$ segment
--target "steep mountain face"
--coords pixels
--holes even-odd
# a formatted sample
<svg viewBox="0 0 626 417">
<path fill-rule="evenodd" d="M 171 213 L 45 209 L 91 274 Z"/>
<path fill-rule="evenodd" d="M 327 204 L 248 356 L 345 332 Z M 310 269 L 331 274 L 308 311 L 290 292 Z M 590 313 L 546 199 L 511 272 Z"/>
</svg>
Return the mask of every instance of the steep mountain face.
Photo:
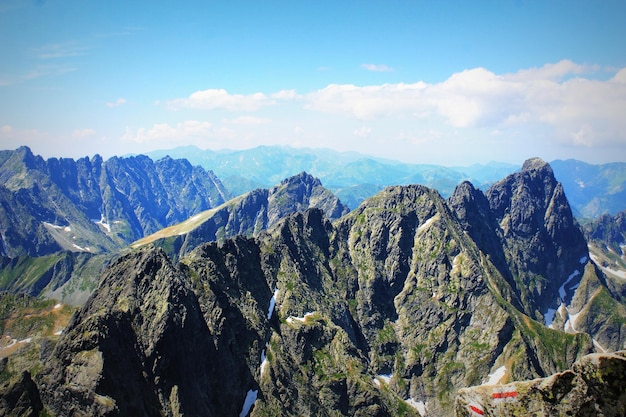
<svg viewBox="0 0 626 417">
<path fill-rule="evenodd" d="M 46 161 L 32 154 L 28 148 L 22 147 L 15 151 L 0 151 L 0 182 L 3 188 L 0 194 L 2 210 L 1 214 L 2 218 L 1 230 L 2 242 L 0 255 L 14 257 L 22 255 L 37 256 L 45 255 L 62 250 L 92 252 L 110 251 L 117 247 L 113 237 L 103 233 L 95 223 L 72 202 L 71 197 L 63 193 L 50 174 Z"/>
<path fill-rule="evenodd" d="M 257 189 L 234 199 L 217 208 L 197 215 L 180 224 L 135 242 L 132 246 L 137 247 L 161 239 L 159 245 L 173 249 L 167 251 L 174 255 L 187 253 L 199 244 L 209 241 L 222 241 L 226 238 L 238 235 L 256 236 L 289 214 L 311 208 L 319 208 L 331 219 L 338 219 L 349 211 L 329 190 L 323 187 L 319 179 L 304 172 L 286 179 L 272 189 Z"/>
<path fill-rule="evenodd" d="M 26 190 L 14 193 L 0 184 L 0 249 L 2 254 L 9 257 L 14 257 L 25 254 L 32 256 L 43 253 L 51 253 L 62 249 L 43 224 L 30 214 L 34 207 L 40 210 L 40 190 Z"/>
<path fill-rule="evenodd" d="M 572 289 L 580 279 L 582 268 L 588 258 L 587 244 L 573 216 L 562 186 L 555 178 L 551 166 L 539 159 L 532 159 L 525 162 L 520 172 L 516 173 L 493 185 L 486 193 L 490 208 L 500 226 L 497 230 L 506 249 L 509 268 L 511 281 L 515 293 L 521 295 L 521 300 L 525 313 L 537 320 L 550 308 L 569 301 L 573 293 Z"/>
<path fill-rule="evenodd" d="M 321 324 L 292 326 L 273 318 L 272 290 L 263 271 L 267 266 L 256 242 L 237 237 L 220 248 L 215 243 L 201 246 L 185 260 L 180 269 L 175 269 L 162 251 L 153 249 L 143 250 L 119 259 L 101 280 L 102 284 L 80 313 L 72 320 L 38 380 L 44 403 L 55 415 L 178 415 L 227 416 L 245 412 L 250 398 L 267 396 L 268 400 L 290 399 L 283 404 L 274 403 L 270 406 L 284 411 L 273 415 L 318 414 L 332 411 L 333 390 L 328 388 L 329 399 L 318 405 L 314 400 L 318 393 L 306 385 L 307 375 L 293 382 L 305 363 L 310 363 L 314 350 L 309 344 L 322 345 L 332 342 L 334 333 Z M 349 389 L 344 383 L 346 410 L 352 410 L 354 415 L 393 415 L 388 411 L 369 414 L 393 400 L 376 393 L 360 393 L 356 380 Z M 273 399 L 270 391 L 259 396 L 260 386 L 273 380 L 268 378 L 275 368 L 263 362 L 263 356 L 283 357 L 277 353 L 270 353 L 269 345 L 279 346 L 289 354 L 284 359 L 288 369 L 276 368 L 282 378 L 275 387 L 281 396 Z M 358 392 L 362 401 L 349 405 L 348 391 Z"/>
<path fill-rule="evenodd" d="M 323 187 L 320 180 L 305 172 L 302 173 L 282 181 L 280 184 L 270 189 L 268 199 L 267 227 L 271 227 L 288 214 L 299 211 L 303 211 L 309 208 L 318 208 L 322 210 L 330 220 L 338 219 L 350 210 L 344 205 L 327 189 Z"/>
<path fill-rule="evenodd" d="M 75 160 L 51 158 L 47 160 L 35 155 L 26 146 L 13 151 L 0 151 L 0 288 L 35 295 L 46 294 L 80 306 L 95 287 L 95 278 L 120 248 L 137 239 L 199 212 L 221 204 L 230 196 L 212 172 L 191 165 L 188 161 L 166 158 L 155 162 L 144 156 L 104 160 L 99 156 Z"/>
<path fill-rule="evenodd" d="M 572 331 L 580 331 L 589 333 L 594 335 L 594 343 L 599 351 L 626 349 L 626 339 L 623 335 L 626 331 L 626 255 L 624 249 L 624 242 L 626 242 L 626 212 L 620 212 L 613 216 L 606 214 L 593 221 L 585 223 L 584 232 L 587 238 L 590 256 L 596 269 L 595 274 L 583 277 L 571 302 L 567 307 L 560 307 L 555 314 L 555 321 L 553 325 Z"/>
<path fill-rule="evenodd" d="M 196 298 L 185 285 L 179 273 L 161 252 L 153 251 L 122 258 L 109 269 L 98 291 L 72 320 L 49 363 L 49 371 L 43 373 L 40 380 L 44 401 L 55 405 L 54 412 L 64 415 L 161 415 L 162 409 L 175 410 L 192 415 L 204 415 L 207 410 L 212 414 L 220 400 L 215 389 L 220 382 L 214 375 L 215 348 Z"/>
<path fill-rule="evenodd" d="M 0 151 L 0 203 L 1 237 L 0 254 L 10 257 L 23 255 L 40 256 L 63 250 L 94 253 L 111 251 L 171 224 L 185 219 L 198 212 L 220 205 L 228 198 L 228 194 L 215 175 L 185 161 L 168 158 L 155 162 L 144 156 L 125 158 L 114 157 L 104 162 L 100 156 L 76 160 L 51 158 L 47 160 L 35 155 L 25 146 L 14 151 Z"/>
<path fill-rule="evenodd" d="M 103 194 L 110 197 L 103 204 L 103 215 L 108 224 L 115 223 L 116 219 L 125 219 L 122 224 L 130 229 L 125 236 L 125 242 L 128 243 L 170 225 L 183 220 L 201 211 L 218 206 L 228 199 L 228 194 L 214 174 L 199 167 L 192 167 L 188 161 L 165 158 L 155 162 L 144 156 L 127 158 L 112 158 L 106 162 L 102 181 Z"/>
<path fill-rule="evenodd" d="M 618 306 L 622 303 L 599 269 L 587 258 L 581 266 L 581 253 L 565 254 L 565 234 L 579 250 L 563 192 L 545 162 L 533 160 L 485 194 L 464 182 L 447 201 L 434 190 L 421 186 L 390 187 L 332 223 L 318 207 L 289 215 L 253 238 L 238 237 L 199 245 L 174 265 L 162 249 L 147 246 L 120 257 L 104 274 L 98 287 L 79 314 L 74 317 L 36 380 L 46 409 L 56 415 L 193 415 L 288 416 L 297 415 L 450 416 L 460 387 L 542 377 L 568 369 L 579 358 L 599 348 L 598 338 L 623 342 L 619 326 L 594 327 L 594 311 L 606 295 Z M 541 309 L 560 297 L 571 326 L 581 326 L 580 317 L 589 317 L 588 334 L 568 328 L 556 316 L 547 328 Z M 575 278 L 579 285 L 572 298 L 568 291 Z M 615 324 L 626 316 L 614 309 Z M 574 266 L 579 275 L 562 275 Z M 526 294 L 519 289 L 529 282 Z"/>
</svg>

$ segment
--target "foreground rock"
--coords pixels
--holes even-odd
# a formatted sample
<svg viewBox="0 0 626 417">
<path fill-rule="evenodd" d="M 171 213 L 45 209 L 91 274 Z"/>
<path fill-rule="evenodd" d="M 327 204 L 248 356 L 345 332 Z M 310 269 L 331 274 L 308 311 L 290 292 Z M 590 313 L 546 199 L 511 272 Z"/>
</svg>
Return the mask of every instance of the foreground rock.
<svg viewBox="0 0 626 417">
<path fill-rule="evenodd" d="M 572 369 L 544 378 L 502 385 L 479 386 L 460 390 L 456 402 L 456 417 L 492 416 L 570 416 L 591 417 L 595 416 L 614 417 L 626 415 L 626 350 L 614 353 L 594 354 L 586 356 L 574 364 Z"/>
</svg>

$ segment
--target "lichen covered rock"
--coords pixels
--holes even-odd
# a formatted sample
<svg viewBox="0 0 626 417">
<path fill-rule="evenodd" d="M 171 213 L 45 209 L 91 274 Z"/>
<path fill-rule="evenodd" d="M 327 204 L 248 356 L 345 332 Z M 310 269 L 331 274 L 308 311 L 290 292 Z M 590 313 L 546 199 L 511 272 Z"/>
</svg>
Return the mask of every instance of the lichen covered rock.
<svg viewBox="0 0 626 417">
<path fill-rule="evenodd" d="M 495 416 L 504 417 L 531 416 L 618 417 L 626 415 L 626 351 L 621 351 L 616 353 L 594 354 L 586 356 L 574 364 L 572 369 L 545 378 L 511 383 L 506 385 L 495 385 L 472 387 L 459 390 L 455 407 L 457 417 Z"/>
</svg>

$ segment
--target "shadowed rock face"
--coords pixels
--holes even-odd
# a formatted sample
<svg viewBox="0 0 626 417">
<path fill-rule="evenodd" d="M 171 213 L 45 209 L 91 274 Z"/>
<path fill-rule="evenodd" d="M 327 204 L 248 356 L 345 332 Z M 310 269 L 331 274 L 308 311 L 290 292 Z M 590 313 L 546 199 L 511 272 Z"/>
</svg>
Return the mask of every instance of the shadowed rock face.
<svg viewBox="0 0 626 417">
<path fill-rule="evenodd" d="M 473 417 L 478 415 L 507 417 L 520 416 L 554 416 L 593 417 L 597 416 L 610 417 L 626 416 L 626 351 L 621 351 L 613 354 L 591 354 L 574 363 L 572 369 L 545 378 L 528 381 L 517 382 L 505 385 L 472 387 L 460 390 L 456 401 L 455 410 L 457 417 Z"/>
<path fill-rule="evenodd" d="M 0 415 L 5 416 L 34 417 L 38 417 L 43 409 L 43 405 L 41 401 L 38 389 L 34 382 L 32 381 L 30 373 L 24 371 L 15 381 L 8 381 L 0 385 Z M 0 366 L 4 367 L 4 363 Z"/>
<path fill-rule="evenodd" d="M 182 278 L 162 252 L 148 251 L 127 256 L 117 261 L 102 278 L 101 286 L 69 324 L 47 367 L 40 376 L 40 385 L 46 403 L 51 405 L 54 412 L 63 415 L 132 415 L 159 416 L 165 410 L 196 415 L 220 415 L 220 411 L 233 410 L 220 408 L 221 400 L 215 393 L 215 388 L 220 382 L 214 373 L 216 356 L 215 347 L 194 293 L 186 287 Z"/>
<path fill-rule="evenodd" d="M 480 384 L 502 367 L 506 368 L 499 382 L 537 378 L 564 371 L 593 348 L 591 336 L 581 333 L 570 334 L 546 327 L 532 317 L 554 287 L 557 294 L 568 277 L 552 275 L 561 259 L 565 268 L 570 257 L 557 251 L 570 227 L 552 225 L 553 213 L 568 213 L 546 165 L 536 160 L 498 185 L 491 199 L 468 184 L 462 184 L 448 201 L 424 186 L 390 187 L 332 223 L 319 208 L 291 214 L 254 238 L 237 237 L 199 245 L 174 265 L 162 250 L 149 247 L 128 253 L 110 266 L 90 300 L 73 319 L 37 379 L 44 404 L 58 415 L 238 415 L 248 399 L 251 416 L 308 416 L 335 415 L 416 416 L 426 407 L 429 416 L 451 416 L 459 389 Z M 520 292 L 523 279 L 525 261 L 542 287 Z M 592 264 L 587 264 L 581 281 L 603 287 Z M 516 213 L 519 198 L 535 201 L 532 213 Z"/>
<path fill-rule="evenodd" d="M 556 180 L 550 166 L 536 157 L 525 162 L 520 172 L 516 173 L 493 185 L 486 193 L 491 212 L 500 226 L 498 231 L 502 246 L 505 250 L 506 264 L 504 275 L 509 277 L 509 282 L 520 297 L 525 312 L 533 318 L 541 319 L 543 312 L 549 307 L 557 307 L 562 296 L 559 289 L 571 274 L 581 270 L 581 259 L 586 259 L 588 255 L 586 242 L 573 216 L 562 187 Z M 572 293 L 566 293 L 565 298 L 560 301 L 567 303 L 571 300 Z"/>
</svg>

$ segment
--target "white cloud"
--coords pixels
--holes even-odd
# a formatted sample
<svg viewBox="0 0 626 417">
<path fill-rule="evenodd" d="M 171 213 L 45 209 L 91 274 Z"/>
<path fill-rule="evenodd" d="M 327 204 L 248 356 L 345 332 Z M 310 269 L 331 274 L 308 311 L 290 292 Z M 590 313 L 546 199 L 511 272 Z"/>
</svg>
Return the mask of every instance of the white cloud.
<svg viewBox="0 0 626 417">
<path fill-rule="evenodd" d="M 274 104 L 275 100 L 260 92 L 246 95 L 238 94 L 231 94 L 223 89 L 209 89 L 194 92 L 187 98 L 181 98 L 167 101 L 166 106 L 172 110 L 178 110 L 187 108 L 192 109 L 212 110 L 217 109 L 225 109 L 231 111 L 253 111 L 266 106 Z"/>
<path fill-rule="evenodd" d="M 96 135 L 96 131 L 92 129 L 76 129 L 72 134 L 72 138 L 79 139 L 81 139 L 95 136 Z"/>
<path fill-rule="evenodd" d="M 113 102 L 108 102 L 107 101 L 106 106 L 110 108 L 118 107 L 125 104 L 128 101 L 124 98 L 120 98 L 122 97 L 119 98 Z"/>
<path fill-rule="evenodd" d="M 367 119 L 380 116 L 397 114 L 409 112 L 419 112 L 426 107 L 422 104 L 423 90 L 427 85 L 422 82 L 412 84 L 388 84 L 360 87 L 349 84 L 333 84 L 307 95 L 307 108 L 324 112 L 349 114 L 359 119 Z"/>
<path fill-rule="evenodd" d="M 192 138 L 207 138 L 213 135 L 212 123 L 192 120 L 187 121 L 181 122 L 174 126 L 164 123 L 154 124 L 152 128 L 140 128 L 134 131 L 128 128 L 122 138 L 125 141 L 137 142 L 141 144 L 154 143 L 180 142 Z"/>
<path fill-rule="evenodd" d="M 556 63 L 550 63 L 546 64 L 540 68 L 523 69 L 513 74 L 508 74 L 507 78 L 520 81 L 541 80 L 557 80 L 570 75 L 579 75 L 599 70 L 597 66 L 593 66 L 577 64 L 569 60 L 562 60 Z"/>
<path fill-rule="evenodd" d="M 376 64 L 366 63 L 361 65 L 361 67 L 369 71 L 376 72 L 392 72 L 393 70 L 394 69 L 384 64 Z"/>
<path fill-rule="evenodd" d="M 176 124 L 157 124 L 140 129 L 127 130 L 125 139 L 141 144 L 164 148 L 184 143 L 192 143 L 202 147 L 243 148 L 261 143 L 290 144 L 361 150 L 368 153 L 405 160 L 444 161 L 449 165 L 453 159 L 478 159 L 488 149 L 489 158 L 513 161 L 517 158 L 540 155 L 545 158 L 582 157 L 593 147 L 598 147 L 605 160 L 626 143 L 626 69 L 608 69 L 562 61 L 513 73 L 497 74 L 485 68 L 473 68 L 455 73 L 440 82 L 391 83 L 374 85 L 331 84 L 308 93 L 284 90 L 272 93 L 232 94 L 224 90 L 205 90 L 196 92 L 185 98 L 160 103 L 167 108 L 179 110 L 190 119 L 194 118 L 189 109 L 221 109 L 235 112 L 230 118 L 217 111 L 216 125 L 190 120 Z"/>
<path fill-rule="evenodd" d="M 615 75 L 610 81 L 616 83 L 622 83 L 626 84 L 626 68 L 619 70 Z"/>
<path fill-rule="evenodd" d="M 297 93 L 296 90 L 282 90 L 278 92 L 271 94 L 271 98 L 278 100 L 291 100 L 296 99 L 300 97 Z"/>
<path fill-rule="evenodd" d="M 383 119 L 401 120 L 412 119 L 427 120 L 442 119 L 451 127 L 464 129 L 479 128 L 502 132 L 508 128 L 517 127 L 527 130 L 534 128 L 550 128 L 556 140 L 576 146 L 607 145 L 619 143 L 626 144 L 626 70 L 621 68 L 608 82 L 581 76 L 599 69 L 594 66 L 581 65 L 565 60 L 554 64 L 548 64 L 540 68 L 525 69 L 513 74 L 498 75 L 484 68 L 475 68 L 456 73 L 440 83 L 387 84 L 368 86 L 357 86 L 349 84 L 332 84 L 305 96 L 305 108 L 332 114 L 347 115 L 360 120 Z"/>
<path fill-rule="evenodd" d="M 193 109 L 208 110 L 213 110 L 222 109 L 235 112 L 240 111 L 249 112 L 258 110 L 264 107 L 275 105 L 280 101 L 290 101 L 301 98 L 295 90 L 282 90 L 268 95 L 264 93 L 258 92 L 250 94 L 232 94 L 223 89 L 208 89 L 194 92 L 188 98 L 181 98 L 165 101 L 166 108 L 173 110 Z M 154 104 L 160 104 L 160 101 Z"/>
</svg>

